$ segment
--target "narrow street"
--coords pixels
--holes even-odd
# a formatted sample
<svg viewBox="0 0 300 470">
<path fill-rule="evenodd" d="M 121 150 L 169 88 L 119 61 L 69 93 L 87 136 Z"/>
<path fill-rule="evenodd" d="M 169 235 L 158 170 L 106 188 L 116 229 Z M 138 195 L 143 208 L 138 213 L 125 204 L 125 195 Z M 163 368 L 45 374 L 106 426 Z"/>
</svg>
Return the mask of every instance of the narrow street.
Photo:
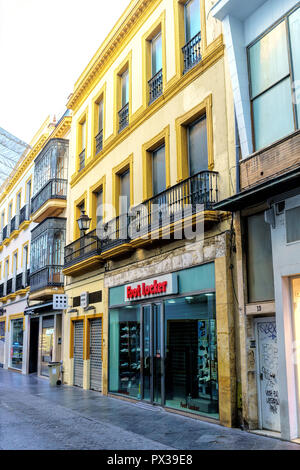
<svg viewBox="0 0 300 470">
<path fill-rule="evenodd" d="M 117 450 L 165 450 L 169 449 L 198 450 L 300 450 L 299 445 L 261 436 L 235 429 L 231 429 L 178 415 L 164 411 L 159 408 L 149 408 L 112 398 L 102 396 L 96 392 L 83 390 L 79 388 L 66 386 L 50 388 L 48 381 L 38 378 L 34 375 L 28 376 L 0 369 L 0 450 L 37 450 L 41 449 L 50 450 L 96 449 Z"/>
</svg>

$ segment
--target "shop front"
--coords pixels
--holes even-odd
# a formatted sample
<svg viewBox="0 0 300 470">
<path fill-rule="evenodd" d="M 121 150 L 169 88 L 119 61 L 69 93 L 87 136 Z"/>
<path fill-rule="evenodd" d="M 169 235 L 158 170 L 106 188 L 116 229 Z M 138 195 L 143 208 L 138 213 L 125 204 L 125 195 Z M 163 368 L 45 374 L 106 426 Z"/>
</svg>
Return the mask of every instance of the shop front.
<svg viewBox="0 0 300 470">
<path fill-rule="evenodd" d="M 25 309 L 25 315 L 29 317 L 29 350 L 28 373 L 35 373 L 42 377 L 49 378 L 49 369 L 48 364 L 51 362 L 57 362 L 61 361 L 62 335 L 62 310 L 53 310 L 53 306 L 52 302 L 45 302 Z"/>
<path fill-rule="evenodd" d="M 218 374 L 215 283 L 214 262 L 203 265 L 109 289 L 109 393 L 138 400 L 176 410 L 219 419 L 219 399 Z"/>
<path fill-rule="evenodd" d="M 10 321 L 11 338 L 11 342 L 10 359 L 9 367 L 18 370 L 22 371 L 23 359 L 23 340 L 24 322 L 23 318 L 17 318 Z"/>
</svg>

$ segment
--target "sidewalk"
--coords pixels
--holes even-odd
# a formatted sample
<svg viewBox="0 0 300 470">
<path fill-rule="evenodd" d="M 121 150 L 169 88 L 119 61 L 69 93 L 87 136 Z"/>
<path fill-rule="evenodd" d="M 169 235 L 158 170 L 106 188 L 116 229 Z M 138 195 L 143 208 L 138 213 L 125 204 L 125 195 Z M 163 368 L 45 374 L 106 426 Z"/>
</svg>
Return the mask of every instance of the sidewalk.
<svg viewBox="0 0 300 470">
<path fill-rule="evenodd" d="M 170 413 L 155 407 L 149 409 L 137 404 L 103 396 L 99 393 L 65 385 L 51 389 L 47 381 L 33 376 L 24 376 L 20 374 L 0 369 L 0 449 L 105 449 L 109 450 L 134 449 L 166 450 L 177 449 L 190 450 L 195 449 L 218 450 L 261 450 L 265 449 L 284 450 L 300 450 L 300 445 L 257 435 L 236 429 L 231 429 Z"/>
</svg>

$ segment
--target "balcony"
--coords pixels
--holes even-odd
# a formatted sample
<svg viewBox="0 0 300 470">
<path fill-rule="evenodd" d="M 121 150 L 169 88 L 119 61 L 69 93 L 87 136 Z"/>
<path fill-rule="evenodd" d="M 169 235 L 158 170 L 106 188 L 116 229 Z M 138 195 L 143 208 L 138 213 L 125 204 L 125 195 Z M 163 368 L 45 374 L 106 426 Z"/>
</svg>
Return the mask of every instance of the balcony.
<svg viewBox="0 0 300 470">
<path fill-rule="evenodd" d="M 196 222 L 203 222 L 205 229 L 218 221 L 218 214 L 213 210 L 213 206 L 218 200 L 218 172 L 204 171 L 186 179 L 130 210 L 129 214 L 122 215 L 107 222 L 99 229 L 92 231 L 65 247 L 64 274 L 68 275 L 77 276 L 98 266 L 105 260 L 127 253 L 138 247 L 151 244 L 155 241 L 165 239 L 165 241 L 179 238 L 173 235 L 184 225 L 184 229 L 195 226 Z"/>
<path fill-rule="evenodd" d="M 36 226 L 31 232 L 30 258 L 31 262 L 30 285 L 30 300 L 42 300 L 50 298 L 54 294 L 59 294 L 64 292 L 63 288 L 64 282 L 62 274 L 62 268 L 63 252 L 65 244 L 65 233 L 66 219 L 61 217 L 57 218 L 53 217 L 48 217 L 41 223 Z"/>
<path fill-rule="evenodd" d="M 96 145 L 96 156 L 103 148 L 103 130 L 102 130 L 96 135 L 95 139 Z"/>
<path fill-rule="evenodd" d="M 29 221 L 30 219 L 30 206 L 29 204 L 25 204 L 21 209 L 20 211 L 19 220 L 19 228 L 25 221 Z"/>
<path fill-rule="evenodd" d="M 85 148 L 79 155 L 79 171 L 83 170 L 85 166 Z"/>
<path fill-rule="evenodd" d="M 62 271 L 62 266 L 55 266 L 47 266 L 35 272 L 30 275 L 30 291 L 31 293 L 38 290 L 42 289 L 46 287 L 61 287 L 64 285 L 64 281 Z"/>
<path fill-rule="evenodd" d="M 267 147 L 254 153 L 240 162 L 240 184 L 241 190 L 246 190 L 268 181 L 273 178 L 277 177 L 290 171 L 300 166 L 300 129 L 292 134 L 284 138 L 279 140 Z"/>
<path fill-rule="evenodd" d="M 153 102 L 160 96 L 162 95 L 163 89 L 163 80 L 162 69 L 161 69 L 148 81 L 149 89 L 149 105 Z"/>
<path fill-rule="evenodd" d="M 128 103 L 118 112 L 119 120 L 119 133 L 128 126 L 129 122 L 129 103 Z"/>
<path fill-rule="evenodd" d="M 27 291 L 27 287 L 29 287 L 29 269 L 21 273 L 17 274 L 16 277 L 8 279 L 8 280 L 0 285 L 0 298 L 6 296 L 4 297 L 12 298 L 16 297 L 18 295 L 22 295 L 26 293 Z"/>
<path fill-rule="evenodd" d="M 101 242 L 96 233 L 96 229 L 95 229 L 65 247 L 64 270 L 64 274 L 68 275 L 68 267 L 72 266 L 71 273 L 77 272 L 75 265 L 78 265 L 78 272 L 83 273 L 88 271 L 94 266 L 96 267 L 99 263 L 101 251 Z"/>
<path fill-rule="evenodd" d="M 55 178 L 48 181 L 44 186 L 31 200 L 31 208 L 32 220 L 37 223 L 42 222 L 45 218 L 50 217 L 55 217 L 62 213 L 66 207 L 67 187 L 67 180 Z"/>
<path fill-rule="evenodd" d="M 184 62 L 184 67 L 183 74 L 187 73 L 189 70 L 193 68 L 196 64 L 200 62 L 201 58 L 201 33 L 199 32 L 187 43 L 185 45 L 182 49 Z"/>
</svg>

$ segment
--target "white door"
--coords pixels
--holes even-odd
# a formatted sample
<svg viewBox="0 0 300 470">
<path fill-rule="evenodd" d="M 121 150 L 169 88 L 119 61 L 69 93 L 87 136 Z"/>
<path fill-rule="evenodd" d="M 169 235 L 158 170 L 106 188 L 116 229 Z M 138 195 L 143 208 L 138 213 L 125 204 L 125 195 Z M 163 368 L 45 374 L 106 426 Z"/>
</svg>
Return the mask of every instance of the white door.
<svg viewBox="0 0 300 470">
<path fill-rule="evenodd" d="M 260 415 L 260 428 L 280 432 L 280 408 L 279 389 L 278 366 L 278 357 L 277 334 L 275 318 L 266 318 L 257 320 L 256 325 L 257 351 L 257 359 L 258 391 Z"/>
</svg>

